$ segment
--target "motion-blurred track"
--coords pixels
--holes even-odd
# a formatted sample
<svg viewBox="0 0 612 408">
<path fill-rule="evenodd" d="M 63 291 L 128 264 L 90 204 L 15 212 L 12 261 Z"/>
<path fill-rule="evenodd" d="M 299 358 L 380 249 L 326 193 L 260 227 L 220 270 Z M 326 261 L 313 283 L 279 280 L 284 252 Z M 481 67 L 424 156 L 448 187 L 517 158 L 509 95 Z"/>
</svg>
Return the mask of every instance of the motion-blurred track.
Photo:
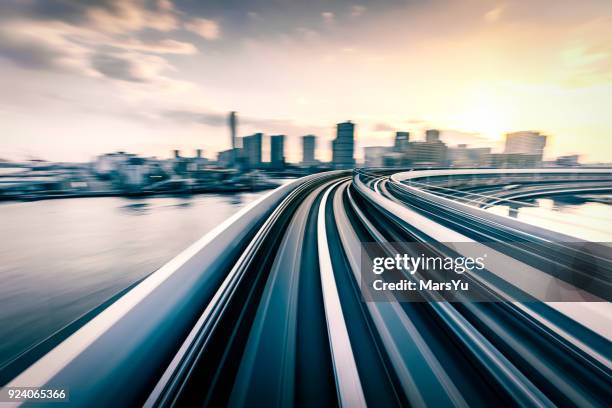
<svg viewBox="0 0 612 408">
<path fill-rule="evenodd" d="M 69 385 L 71 404 L 86 406 L 141 404 L 148 406 L 204 405 L 209 406 L 499 406 L 609 406 L 612 395 L 611 359 L 612 311 L 608 298 L 612 288 L 612 263 L 608 245 L 587 254 L 565 243 L 580 240 L 483 210 L 494 203 L 545 194 L 612 191 L 612 173 L 608 170 L 446 170 L 394 172 L 386 170 L 323 173 L 299 179 L 272 192 L 239 213 L 169 262 L 27 368 L 15 372 L 9 386 Z M 483 247 L 493 243 L 502 260 L 528 265 L 529 285 L 492 267 L 487 278 L 466 275 L 476 287 L 498 300 L 494 302 L 432 302 L 363 301 L 360 284 L 362 243 L 472 243 Z M 576 292 L 589 302 L 515 302 L 509 287 L 537 298 L 536 289 L 545 281 L 576 285 Z M 588 277 L 589 287 L 579 282 L 566 282 L 574 259 L 598 264 L 597 273 Z M 555 270 L 554 277 L 543 271 Z"/>
</svg>

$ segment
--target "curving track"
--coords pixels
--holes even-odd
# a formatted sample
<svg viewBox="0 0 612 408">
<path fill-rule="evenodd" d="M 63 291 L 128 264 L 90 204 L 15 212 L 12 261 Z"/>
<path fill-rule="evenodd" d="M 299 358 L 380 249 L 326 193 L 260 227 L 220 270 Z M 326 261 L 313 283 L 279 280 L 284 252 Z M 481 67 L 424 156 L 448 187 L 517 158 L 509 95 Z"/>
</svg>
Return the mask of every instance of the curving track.
<svg viewBox="0 0 612 408">
<path fill-rule="evenodd" d="M 70 384 L 72 404 L 84 406 L 138 404 L 149 406 L 179 406 L 183 405 L 332 406 L 608 406 L 612 395 L 611 359 L 612 313 L 609 300 L 612 266 L 608 247 L 600 246 L 600 252 L 585 254 L 565 243 L 576 239 L 482 211 L 488 202 L 473 204 L 474 198 L 507 199 L 498 173 L 493 186 L 490 173 L 458 182 L 446 170 L 436 174 L 414 171 L 395 174 L 381 170 L 325 173 L 300 179 L 265 196 L 178 256 L 14 378 L 9 385 Z M 540 302 L 513 302 L 509 289 L 533 291 L 492 268 L 489 277 L 467 277 L 483 291 L 494 295 L 499 302 L 364 302 L 360 290 L 361 243 L 366 242 L 498 243 L 495 249 L 508 261 L 528 264 L 533 282 L 565 279 L 571 268 L 569 260 L 579 257 L 599 264 L 596 289 L 584 294 L 599 302 L 546 303 Z M 514 198 L 548 187 L 562 188 L 564 174 L 505 174 Z M 573 176 L 571 188 L 611 186 L 611 171 L 569 171 Z M 544 276 L 549 263 L 555 263 L 556 276 Z"/>
</svg>

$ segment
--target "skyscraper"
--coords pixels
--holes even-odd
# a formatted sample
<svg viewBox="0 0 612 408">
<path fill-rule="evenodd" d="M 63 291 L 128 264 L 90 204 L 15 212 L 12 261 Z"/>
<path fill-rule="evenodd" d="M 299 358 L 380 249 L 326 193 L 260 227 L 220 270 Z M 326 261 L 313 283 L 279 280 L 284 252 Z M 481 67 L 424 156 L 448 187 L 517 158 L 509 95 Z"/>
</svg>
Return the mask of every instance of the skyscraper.
<svg viewBox="0 0 612 408">
<path fill-rule="evenodd" d="M 409 142 L 409 132 L 405 132 L 399 131 L 400 132 L 396 132 L 395 137 L 394 149 L 392 149 L 396 152 L 405 152 L 408 150 Z"/>
<path fill-rule="evenodd" d="M 236 113 L 235 111 L 231 111 L 229 117 L 229 123 L 231 140 L 232 156 L 232 165 L 236 164 L 237 159 L 236 148 L 237 148 L 236 141 L 236 134 L 237 120 Z"/>
<path fill-rule="evenodd" d="M 312 166 L 316 164 L 315 158 L 316 140 L 316 136 L 312 135 L 306 135 L 302 137 L 302 147 L 303 151 L 302 158 L 302 164 L 306 166 Z"/>
<path fill-rule="evenodd" d="M 252 168 L 260 168 L 262 160 L 262 133 L 255 133 L 254 135 L 248 136 L 242 138 L 243 144 L 243 152 L 246 162 L 247 167 Z"/>
<path fill-rule="evenodd" d="M 270 137 L 271 147 L 271 158 L 270 156 L 271 167 L 275 169 L 281 169 L 285 166 L 284 147 L 284 143 L 285 135 L 274 135 Z"/>
<path fill-rule="evenodd" d="M 536 161 L 540 162 L 543 157 L 543 151 L 546 144 L 547 137 L 536 132 L 530 131 L 523 131 L 506 134 L 505 154 L 518 154 L 531 155 L 535 156 Z"/>
<path fill-rule="evenodd" d="M 430 143 L 434 143 L 439 141 L 439 138 L 440 134 L 439 130 L 433 129 L 428 129 L 430 130 L 426 130 L 426 142 Z"/>
<path fill-rule="evenodd" d="M 352 122 L 348 121 L 346 122 L 337 124 L 337 134 L 336 139 L 332 141 L 332 161 L 335 168 L 342 169 L 347 169 L 354 168 L 355 164 L 354 153 L 354 130 L 355 126 Z"/>
</svg>

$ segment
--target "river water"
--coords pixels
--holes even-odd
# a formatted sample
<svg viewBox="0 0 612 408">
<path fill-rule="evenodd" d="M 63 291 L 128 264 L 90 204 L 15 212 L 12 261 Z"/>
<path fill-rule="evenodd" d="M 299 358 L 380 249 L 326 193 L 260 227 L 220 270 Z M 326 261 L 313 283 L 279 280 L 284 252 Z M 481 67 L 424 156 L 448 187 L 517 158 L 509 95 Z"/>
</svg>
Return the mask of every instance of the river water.
<svg viewBox="0 0 612 408">
<path fill-rule="evenodd" d="M 0 367 L 15 356 L 100 304 L 118 292 L 154 271 L 213 228 L 265 192 L 227 195 L 200 195 L 188 197 L 155 197 L 132 199 L 117 197 L 61 199 L 30 202 L 0 203 Z"/>
</svg>

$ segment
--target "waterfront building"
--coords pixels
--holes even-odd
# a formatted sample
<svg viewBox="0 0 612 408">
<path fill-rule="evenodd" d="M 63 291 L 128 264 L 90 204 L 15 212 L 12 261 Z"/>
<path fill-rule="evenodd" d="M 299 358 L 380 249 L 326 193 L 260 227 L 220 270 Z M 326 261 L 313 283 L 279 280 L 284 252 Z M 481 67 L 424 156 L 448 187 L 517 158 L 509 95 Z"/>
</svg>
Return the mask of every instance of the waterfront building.
<svg viewBox="0 0 612 408">
<path fill-rule="evenodd" d="M 409 162 L 414 165 L 429 166 L 442 166 L 446 164 L 447 156 L 447 147 L 443 142 L 438 141 L 436 142 L 414 142 L 410 144 L 410 148 L 407 157 Z"/>
<path fill-rule="evenodd" d="M 576 154 L 572 155 L 559 156 L 554 163 L 558 166 L 566 166 L 571 167 L 578 166 L 580 165 L 579 160 L 580 156 Z"/>
<path fill-rule="evenodd" d="M 440 133 L 439 130 L 433 129 L 428 129 L 430 130 L 426 130 L 426 142 L 429 143 L 434 143 L 439 142 Z"/>
<path fill-rule="evenodd" d="M 108 178 L 112 173 L 117 171 L 120 165 L 125 162 L 132 157 L 136 155 L 127 153 L 120 151 L 120 152 L 104 154 L 97 157 L 94 163 L 93 167 L 95 172 L 97 176 L 104 178 Z"/>
<path fill-rule="evenodd" d="M 235 162 L 235 157 L 237 157 L 240 153 L 236 151 L 239 149 L 228 149 L 218 153 L 217 160 L 217 165 L 221 167 L 225 167 L 228 168 L 233 166 Z"/>
<path fill-rule="evenodd" d="M 355 164 L 354 153 L 354 132 L 355 126 L 352 122 L 348 121 L 346 122 L 337 124 L 337 133 L 336 138 L 332 142 L 332 162 L 334 167 L 338 169 L 349 169 L 354 168 Z"/>
<path fill-rule="evenodd" d="M 243 148 L 243 154 L 245 161 L 246 166 L 251 169 L 256 169 L 261 167 L 262 161 L 262 133 L 255 133 L 255 134 L 248 136 L 242 138 Z"/>
<path fill-rule="evenodd" d="M 398 152 L 402 153 L 407 152 L 409 145 L 409 132 L 401 131 L 399 131 L 395 133 L 394 149 L 392 149 L 396 152 Z"/>
<path fill-rule="evenodd" d="M 271 149 L 271 155 L 270 160 L 271 168 L 276 169 L 281 169 L 285 167 L 284 144 L 285 139 L 285 135 L 274 135 L 270 137 Z"/>
<path fill-rule="evenodd" d="M 542 162 L 544 148 L 546 144 L 547 137 L 537 132 L 527 131 L 510 133 L 506 134 L 505 148 L 504 153 L 509 154 L 519 154 L 532 155 L 536 156 L 538 162 Z"/>
<path fill-rule="evenodd" d="M 232 166 L 236 163 L 237 159 L 235 156 L 236 150 L 239 146 L 237 146 L 236 134 L 237 120 L 236 111 L 231 111 L 229 117 L 229 124 L 230 130 L 231 146 L 230 155 L 232 155 L 230 162 L 230 166 Z"/>
<path fill-rule="evenodd" d="M 315 159 L 316 141 L 316 136 L 312 135 L 306 135 L 302 137 L 302 164 L 305 166 L 313 166 L 317 164 Z"/>
</svg>

